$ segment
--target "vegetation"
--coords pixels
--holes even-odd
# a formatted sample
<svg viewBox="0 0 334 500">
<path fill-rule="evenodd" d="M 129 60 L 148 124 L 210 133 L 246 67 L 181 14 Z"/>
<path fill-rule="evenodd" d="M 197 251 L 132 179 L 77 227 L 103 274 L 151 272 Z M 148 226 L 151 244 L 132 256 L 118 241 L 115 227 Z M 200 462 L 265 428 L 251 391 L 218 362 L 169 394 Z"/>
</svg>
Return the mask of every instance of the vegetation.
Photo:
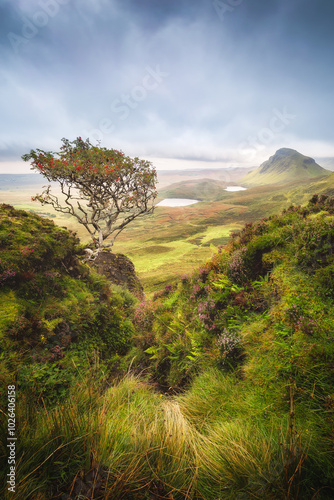
<svg viewBox="0 0 334 500">
<path fill-rule="evenodd" d="M 174 183 L 159 191 L 159 197 L 164 198 L 179 198 L 196 199 L 202 201 L 216 201 L 222 199 L 222 196 L 227 185 L 226 182 L 210 179 L 204 179 L 197 180 L 199 179 L 178 182 Z"/>
<path fill-rule="evenodd" d="M 0 287 L 1 383 L 1 398 L 6 396 L 6 385 L 14 377 L 19 387 L 35 401 L 54 401 L 65 397 L 78 363 L 66 355 L 74 349 L 74 343 L 80 347 L 79 364 L 85 362 L 97 349 L 103 359 L 117 353 L 125 353 L 132 343 L 133 331 L 131 320 L 131 310 L 134 300 L 113 291 L 107 281 L 80 262 L 79 258 L 83 251 L 75 235 L 54 225 L 54 223 L 23 211 L 18 211 L 8 205 L 0 205 Z"/>
<path fill-rule="evenodd" d="M 178 197 L 189 197 L 204 200 L 189 207 L 156 207 L 153 214 L 140 218 L 134 219 L 118 237 L 113 248 L 115 252 L 122 253 L 130 257 L 134 264 L 138 275 L 144 286 L 146 295 L 150 296 L 166 285 L 176 283 L 184 273 L 191 273 L 212 255 L 212 245 L 216 246 L 228 244 L 230 233 L 241 229 L 245 223 L 257 221 L 265 215 L 276 214 L 294 204 L 306 204 L 314 193 L 334 196 L 333 180 L 334 174 L 320 178 L 295 180 L 285 184 L 276 184 L 274 190 L 272 185 L 254 187 L 242 192 L 227 192 L 220 187 L 216 189 L 206 181 L 196 180 L 184 184 L 184 194 L 180 189 L 180 185 L 176 184 L 166 190 L 159 190 L 159 196 Z M 60 226 L 66 226 L 76 232 L 81 241 L 89 244 L 88 233 L 73 217 L 54 211 L 50 205 L 36 207 L 36 203 L 30 201 L 31 193 L 39 190 L 39 186 L 29 188 L 22 186 L 22 190 L 1 191 L 1 200 L 18 208 L 34 212 L 53 219 Z M 31 179 L 42 180 L 41 176 L 29 175 Z M 19 183 L 20 175 L 16 181 L 12 186 Z M 55 182 L 51 189 L 56 189 Z"/>
<path fill-rule="evenodd" d="M 49 182 L 57 181 L 60 186 L 63 199 L 51 193 L 49 185 L 41 195 L 36 195 L 33 199 L 45 204 L 51 205 L 55 210 L 75 217 L 79 223 L 83 225 L 93 240 L 97 249 L 96 253 L 106 246 L 112 246 L 115 239 L 122 230 L 135 218 L 154 211 L 152 203 L 157 194 L 155 186 L 156 178 L 156 172 L 147 161 L 125 157 L 123 153 L 113 149 L 109 149 L 93 146 L 88 139 L 84 142 L 80 137 L 72 142 L 66 139 L 62 139 L 63 144 L 59 153 L 45 152 L 38 149 L 22 156 L 25 162 L 31 160 L 32 169 L 41 173 Z M 103 242 L 111 236 L 112 240 L 108 245 Z"/>
<path fill-rule="evenodd" d="M 244 498 L 291 499 L 331 499 L 334 491 L 333 453 L 334 433 L 333 350 L 334 244 L 334 198 L 314 195 L 307 206 L 293 206 L 255 222 L 249 222 L 223 247 L 219 247 L 209 261 L 156 292 L 151 299 L 137 305 L 131 294 L 120 288 L 115 290 L 80 261 L 83 251 L 74 235 L 34 215 L 2 205 L 0 238 L 2 323 L 1 330 L 3 353 L 1 359 L 2 386 L 17 384 L 17 485 L 15 497 L 4 488 L 1 494 L 5 498 L 46 500 L 60 498 L 130 499 L 157 498 L 210 500 Z M 2 472 L 6 473 L 6 420 L 1 433 Z M 59 273 L 53 279 L 46 273 Z"/>
</svg>

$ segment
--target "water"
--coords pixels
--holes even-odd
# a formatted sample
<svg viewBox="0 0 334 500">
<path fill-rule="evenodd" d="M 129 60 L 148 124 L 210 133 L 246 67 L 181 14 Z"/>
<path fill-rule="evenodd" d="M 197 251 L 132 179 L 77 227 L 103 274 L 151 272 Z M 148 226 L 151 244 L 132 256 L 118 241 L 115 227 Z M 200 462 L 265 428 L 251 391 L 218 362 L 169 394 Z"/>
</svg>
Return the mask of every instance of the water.
<svg viewBox="0 0 334 500">
<path fill-rule="evenodd" d="M 239 191 L 245 190 L 248 189 L 240 186 L 230 186 L 225 189 L 225 190 L 230 192 Z"/>
<path fill-rule="evenodd" d="M 199 202 L 199 200 L 190 199 L 176 198 L 166 198 L 157 204 L 156 206 L 174 207 L 178 207 L 191 205 Z"/>
</svg>

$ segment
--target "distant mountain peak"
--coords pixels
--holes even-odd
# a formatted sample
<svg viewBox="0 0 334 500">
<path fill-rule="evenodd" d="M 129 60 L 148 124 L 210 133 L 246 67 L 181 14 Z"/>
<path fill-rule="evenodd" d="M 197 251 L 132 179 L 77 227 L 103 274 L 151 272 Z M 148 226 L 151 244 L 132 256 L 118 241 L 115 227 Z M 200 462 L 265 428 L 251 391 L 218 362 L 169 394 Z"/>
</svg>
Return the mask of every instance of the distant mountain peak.
<svg viewBox="0 0 334 500">
<path fill-rule="evenodd" d="M 313 158 L 306 156 L 291 148 L 281 148 L 276 151 L 276 153 L 263 163 L 256 169 L 252 171 L 241 180 L 245 185 L 252 186 L 268 184 L 283 183 L 301 179 L 313 178 L 322 176 L 329 175 L 331 172 L 318 165 Z"/>
<path fill-rule="evenodd" d="M 289 148 L 281 148 L 276 151 L 275 155 L 280 155 L 297 154 L 301 154 L 296 151 L 296 150 Z"/>
</svg>

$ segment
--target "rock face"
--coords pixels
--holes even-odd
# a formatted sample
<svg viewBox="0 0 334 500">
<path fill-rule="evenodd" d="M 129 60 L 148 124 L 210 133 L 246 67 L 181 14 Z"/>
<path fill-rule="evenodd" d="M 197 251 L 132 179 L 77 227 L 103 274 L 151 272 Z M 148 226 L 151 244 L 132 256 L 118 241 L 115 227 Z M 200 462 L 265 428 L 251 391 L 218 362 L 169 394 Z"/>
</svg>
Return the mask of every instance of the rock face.
<svg viewBox="0 0 334 500">
<path fill-rule="evenodd" d="M 91 264 L 99 274 L 103 275 L 114 284 L 126 286 L 129 290 L 134 295 L 140 300 L 144 300 L 144 293 L 142 284 L 136 274 L 134 265 L 129 258 L 122 254 L 117 254 L 104 250 L 96 258 Z"/>
</svg>

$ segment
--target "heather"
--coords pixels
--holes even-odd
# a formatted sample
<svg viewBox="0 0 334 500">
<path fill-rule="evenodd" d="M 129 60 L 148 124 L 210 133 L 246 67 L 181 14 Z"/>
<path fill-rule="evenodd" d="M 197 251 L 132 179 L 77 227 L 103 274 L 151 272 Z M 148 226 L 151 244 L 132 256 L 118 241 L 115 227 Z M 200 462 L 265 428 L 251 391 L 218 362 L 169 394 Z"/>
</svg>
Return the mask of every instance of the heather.
<svg viewBox="0 0 334 500">
<path fill-rule="evenodd" d="M 65 498 L 124 499 L 164 498 L 175 499 L 331 499 L 334 491 L 333 457 L 334 429 L 333 352 L 334 245 L 333 198 L 314 195 L 307 205 L 290 207 L 281 212 L 247 224 L 238 232 L 234 232 L 228 244 L 215 249 L 210 260 L 141 302 L 136 301 L 127 290 L 113 286 L 83 263 L 83 248 L 74 235 L 44 219 L 1 206 L 1 240 L 2 350 L 1 364 L 4 387 L 15 378 L 20 396 L 18 404 L 18 498 L 47 499 Z M 5 436 L 2 440 L 1 457 L 5 456 Z"/>
</svg>

